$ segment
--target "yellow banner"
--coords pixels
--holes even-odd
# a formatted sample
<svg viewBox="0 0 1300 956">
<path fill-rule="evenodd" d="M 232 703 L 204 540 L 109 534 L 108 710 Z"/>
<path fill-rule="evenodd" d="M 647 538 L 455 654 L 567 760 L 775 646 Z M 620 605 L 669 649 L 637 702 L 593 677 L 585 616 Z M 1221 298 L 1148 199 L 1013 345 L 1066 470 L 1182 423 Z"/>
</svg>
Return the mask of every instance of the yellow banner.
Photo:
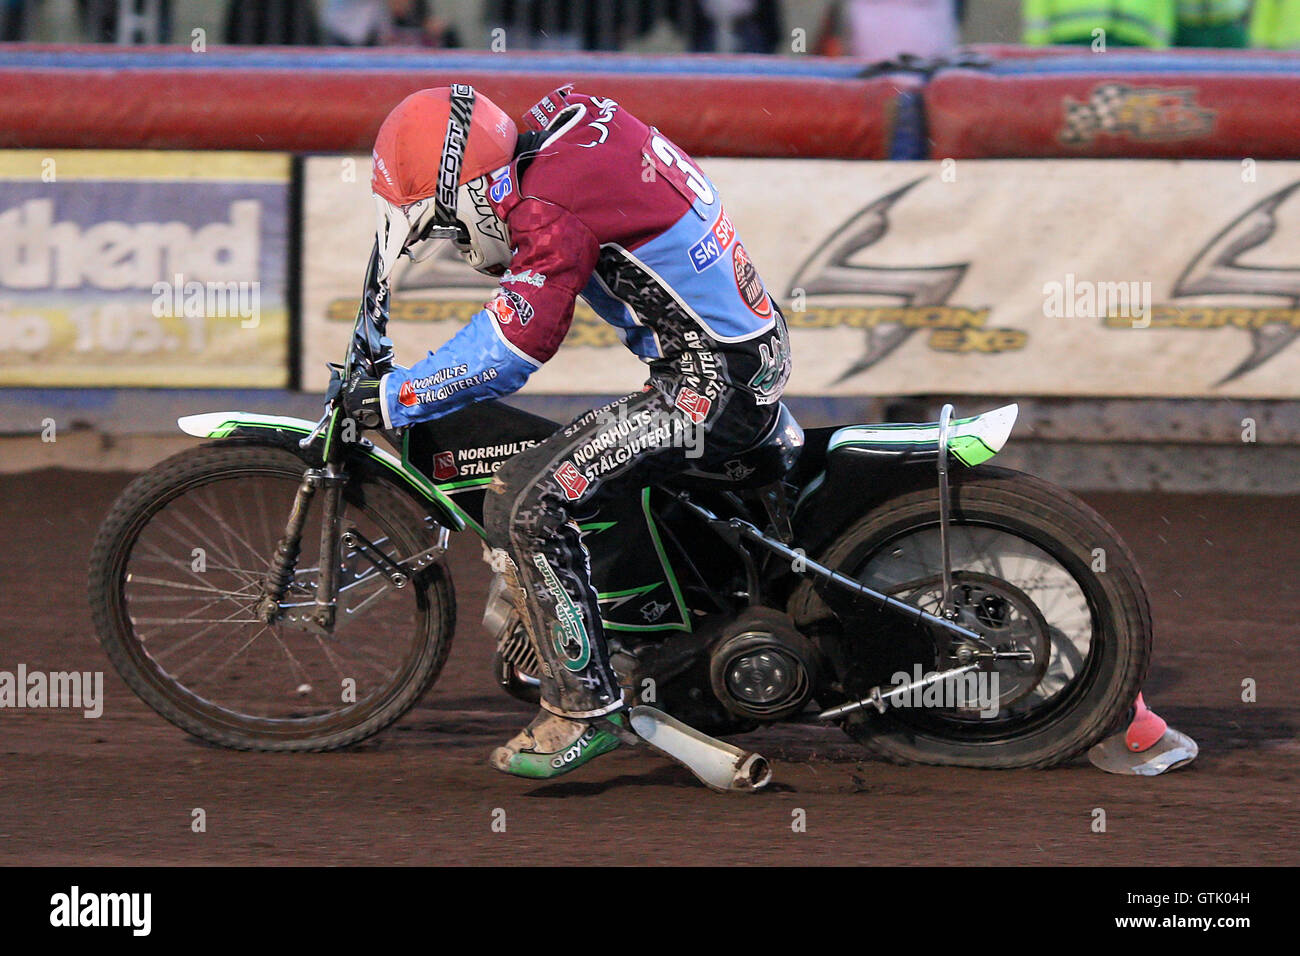
<svg viewBox="0 0 1300 956">
<path fill-rule="evenodd" d="M 71 386 L 282 387 L 288 383 L 287 236 L 289 156 L 280 154 L 0 150 L 0 385 Z"/>
</svg>

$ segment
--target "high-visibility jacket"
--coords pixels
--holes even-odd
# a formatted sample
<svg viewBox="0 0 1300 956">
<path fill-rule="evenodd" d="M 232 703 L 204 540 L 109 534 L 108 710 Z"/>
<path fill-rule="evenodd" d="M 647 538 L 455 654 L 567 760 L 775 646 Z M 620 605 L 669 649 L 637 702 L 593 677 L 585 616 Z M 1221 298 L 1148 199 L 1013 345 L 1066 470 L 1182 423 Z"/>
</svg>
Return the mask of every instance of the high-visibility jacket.
<svg viewBox="0 0 1300 956">
<path fill-rule="evenodd" d="M 1023 39 L 1025 43 L 1037 45 L 1091 43 L 1094 29 L 1104 29 L 1107 41 L 1119 44 L 1164 48 L 1172 44 L 1177 23 L 1176 0 L 1024 0 L 1022 11 L 1024 24 Z"/>
<path fill-rule="evenodd" d="M 1180 26 L 1214 26 L 1243 21 L 1249 5 L 1249 0 L 1177 0 L 1177 18 Z"/>
<path fill-rule="evenodd" d="M 1300 49 L 1300 0 L 1255 0 L 1249 26 L 1249 40 L 1252 47 L 1276 49 Z"/>
</svg>

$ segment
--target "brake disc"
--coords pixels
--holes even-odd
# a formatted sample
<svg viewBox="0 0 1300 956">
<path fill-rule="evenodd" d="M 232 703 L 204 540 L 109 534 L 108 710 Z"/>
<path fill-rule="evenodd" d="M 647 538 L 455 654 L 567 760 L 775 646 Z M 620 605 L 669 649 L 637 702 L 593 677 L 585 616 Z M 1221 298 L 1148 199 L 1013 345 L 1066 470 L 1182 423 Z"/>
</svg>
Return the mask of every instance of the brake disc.
<svg viewBox="0 0 1300 956">
<path fill-rule="evenodd" d="M 958 623 L 980 635 L 984 646 L 970 647 L 959 641 L 951 645 L 947 657 L 954 665 L 983 658 L 981 671 L 998 673 L 998 708 L 1006 708 L 1031 694 L 1046 674 L 1051 655 L 1051 641 L 1048 623 L 1036 604 L 1021 590 L 1003 579 L 979 572 L 953 571 L 950 601 Z M 943 575 L 936 574 L 897 585 L 888 594 L 936 613 L 942 605 Z M 997 659 L 995 655 L 1027 650 L 1033 655 L 1031 660 Z"/>
</svg>

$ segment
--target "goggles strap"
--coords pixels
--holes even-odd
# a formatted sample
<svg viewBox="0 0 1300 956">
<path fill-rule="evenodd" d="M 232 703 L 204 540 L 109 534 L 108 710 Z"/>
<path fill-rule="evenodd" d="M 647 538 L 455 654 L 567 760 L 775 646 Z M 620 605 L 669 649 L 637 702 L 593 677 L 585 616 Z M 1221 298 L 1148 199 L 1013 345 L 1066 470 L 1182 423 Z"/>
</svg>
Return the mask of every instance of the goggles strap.
<svg viewBox="0 0 1300 956">
<path fill-rule="evenodd" d="M 465 84 L 453 84 L 451 88 L 449 118 L 439 170 L 438 187 L 435 196 L 434 226 L 454 229 L 457 223 L 456 210 L 460 176 L 466 150 L 475 98 L 474 88 Z"/>
</svg>

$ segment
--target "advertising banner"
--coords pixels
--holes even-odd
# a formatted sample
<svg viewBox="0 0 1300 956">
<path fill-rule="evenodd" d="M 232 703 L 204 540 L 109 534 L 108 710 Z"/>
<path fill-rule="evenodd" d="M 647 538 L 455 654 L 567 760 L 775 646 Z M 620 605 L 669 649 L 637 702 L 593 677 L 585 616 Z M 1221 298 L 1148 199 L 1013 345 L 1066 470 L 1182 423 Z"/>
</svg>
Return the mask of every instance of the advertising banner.
<svg viewBox="0 0 1300 956">
<path fill-rule="evenodd" d="M 289 381 L 287 283 L 289 156 L 280 154 L 0 150 L 0 385 L 51 386 L 285 387 Z"/>
<path fill-rule="evenodd" d="M 704 159 L 700 164 L 723 194 L 727 213 L 767 288 L 782 306 L 790 326 L 795 369 L 788 392 L 805 395 L 992 394 L 1054 396 L 1295 398 L 1300 389 L 1300 162 L 952 160 L 928 163 Z M 338 361 L 345 346 L 374 232 L 368 158 L 320 156 L 306 163 L 304 245 L 304 385 L 323 389 L 326 361 Z M 400 363 L 411 364 L 455 333 L 492 294 L 493 282 L 467 268 L 448 244 L 435 258 L 416 265 L 403 260 L 394 278 L 391 331 Z M 640 387 L 645 369 L 624 349 L 614 331 L 581 303 L 561 352 L 528 382 L 530 392 L 621 393 Z"/>
</svg>

